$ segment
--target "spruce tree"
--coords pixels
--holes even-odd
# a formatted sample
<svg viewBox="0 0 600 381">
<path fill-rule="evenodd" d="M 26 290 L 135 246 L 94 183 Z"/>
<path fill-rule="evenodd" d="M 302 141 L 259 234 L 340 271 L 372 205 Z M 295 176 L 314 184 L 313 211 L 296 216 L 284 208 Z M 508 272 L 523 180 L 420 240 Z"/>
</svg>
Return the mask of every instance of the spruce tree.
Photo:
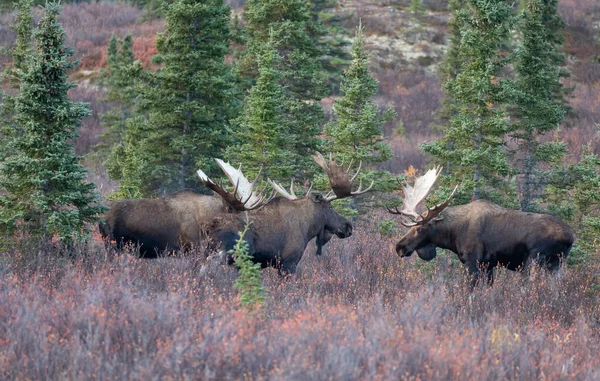
<svg viewBox="0 0 600 381">
<path fill-rule="evenodd" d="M 21 0 L 14 5 L 17 12 L 15 19 L 15 24 L 11 25 L 16 34 L 16 39 L 13 48 L 4 53 L 12 56 L 12 66 L 0 73 L 0 83 L 7 81 L 10 87 L 10 91 L 5 91 L 0 87 L 0 161 L 10 152 L 11 148 L 7 145 L 9 136 L 19 133 L 20 129 L 14 125 L 14 108 L 15 94 L 18 90 L 20 81 L 25 67 L 25 59 L 32 51 L 32 37 L 33 17 L 31 13 L 32 0 Z"/>
<path fill-rule="evenodd" d="M 104 84 L 107 88 L 106 96 L 104 100 L 112 106 L 110 110 L 101 116 L 103 125 L 106 129 L 102 136 L 102 139 L 97 148 L 101 158 L 107 157 L 116 144 L 120 142 L 126 126 L 126 120 L 134 115 L 135 111 L 137 92 L 135 87 L 138 82 L 138 78 L 134 65 L 133 43 L 131 35 L 127 35 L 121 40 L 113 35 L 109 43 L 107 50 L 107 59 L 108 65 L 103 74 L 103 80 Z"/>
<path fill-rule="evenodd" d="M 120 142 L 113 146 L 110 156 L 106 163 L 106 167 L 110 177 L 115 180 L 119 181 L 118 189 L 108 197 L 113 200 L 122 199 L 139 199 L 150 195 L 144 193 L 143 179 L 147 169 L 148 155 L 145 146 L 145 139 L 147 127 L 147 121 L 140 116 L 128 119 L 125 123 L 125 127 Z"/>
<path fill-rule="evenodd" d="M 373 99 L 377 92 L 378 86 L 378 81 L 374 79 L 369 69 L 368 54 L 364 44 L 363 26 L 359 24 L 352 47 L 352 61 L 349 67 L 344 73 L 340 87 L 341 97 L 335 100 L 332 110 L 333 114 L 332 119 L 325 127 L 324 133 L 328 138 L 323 142 L 325 152 L 334 154 L 338 163 L 354 164 L 355 168 L 361 163 L 363 165 L 359 180 L 369 184 L 373 180 L 376 184 L 375 189 L 389 191 L 395 187 L 396 183 L 391 175 L 384 171 L 375 172 L 364 167 L 369 164 L 385 162 L 391 158 L 392 152 L 383 135 L 383 124 L 395 118 L 396 114 L 392 106 L 384 110 L 379 110 Z M 357 207 L 355 198 L 335 201 L 336 209 L 347 216 L 355 216 Z M 322 185 L 326 182 L 323 176 L 319 176 L 316 180 L 317 185 Z"/>
<path fill-rule="evenodd" d="M 507 100 L 506 82 L 499 78 L 508 60 L 500 52 L 503 43 L 508 38 L 510 25 L 513 19 L 511 6 L 503 0 L 470 0 L 465 8 L 457 12 L 458 23 L 461 27 L 461 40 L 458 50 L 458 56 L 462 64 L 456 77 L 447 79 L 444 84 L 447 96 L 454 97 L 456 104 L 456 114 L 451 116 L 442 138 L 422 144 L 422 150 L 432 155 L 442 163 L 450 163 L 452 170 L 451 176 L 446 178 L 447 183 L 461 183 L 459 194 L 454 198 L 462 202 L 484 198 L 507 204 L 512 197 L 505 197 L 512 190 L 507 178 L 511 171 L 503 139 L 509 128 L 507 115 L 503 107 Z"/>
<path fill-rule="evenodd" d="M 239 237 L 234 247 L 231 251 L 235 264 L 239 271 L 238 279 L 236 280 L 235 287 L 239 292 L 240 302 L 247 310 L 260 309 L 263 305 L 265 301 L 266 291 L 262 283 L 261 274 L 261 265 L 253 261 L 253 257 L 249 252 L 248 243 L 244 240 L 244 236 L 249 232 L 251 222 L 247 221 L 244 230 L 239 233 Z"/>
<path fill-rule="evenodd" d="M 322 38 L 324 31 L 322 24 L 312 18 L 310 7 L 312 2 L 305 0 L 248 0 L 245 5 L 246 34 L 247 44 L 238 66 L 241 74 L 247 77 L 256 78 L 258 66 L 258 59 L 270 39 L 281 57 L 278 69 L 281 74 L 280 85 L 284 92 L 285 98 L 283 105 L 285 118 L 282 122 L 286 137 L 285 149 L 293 155 L 297 174 L 301 175 L 306 168 L 314 167 L 309 155 L 317 148 L 318 137 L 324 116 L 319 102 L 326 94 L 325 81 L 326 77 L 320 61 L 323 55 L 322 46 L 317 42 Z"/>
<path fill-rule="evenodd" d="M 338 95 L 342 75 L 344 71 L 350 64 L 351 56 L 348 49 L 350 44 L 348 41 L 351 36 L 349 32 L 343 25 L 344 20 L 350 18 L 351 14 L 337 13 L 331 11 L 338 6 L 338 0 L 312 0 L 312 6 L 311 13 L 313 18 L 313 22 L 322 24 L 325 31 L 323 36 L 315 42 L 320 45 L 323 54 L 321 60 L 322 66 L 327 76 L 326 84 L 327 92 L 333 95 Z"/>
<path fill-rule="evenodd" d="M 26 58 L 31 52 L 32 45 L 31 38 L 32 40 L 33 17 L 31 13 L 31 9 L 33 5 L 33 0 L 19 0 L 16 4 L 15 8 L 16 8 L 18 12 L 15 18 L 15 25 L 12 26 L 16 33 L 16 39 L 13 48 L 12 47 L 13 67 L 17 70 L 22 70 L 25 65 Z"/>
<path fill-rule="evenodd" d="M 87 230 L 86 223 L 98 221 L 98 214 L 104 210 L 98 203 L 98 196 L 92 183 L 86 182 L 86 171 L 79 163 L 80 158 L 75 155 L 72 143 L 77 136 L 77 129 L 83 117 L 90 113 L 87 105 L 70 101 L 67 92 L 75 85 L 68 80 L 68 74 L 77 64 L 70 59 L 74 50 L 65 46 L 65 34 L 58 20 L 61 9 L 57 3 L 47 3 L 44 14 L 33 33 L 36 49 L 26 58 L 20 84 L 20 91 L 15 100 L 15 122 L 21 129 L 21 133 L 10 136 L 9 143 L 12 153 L 0 163 L 0 216 L 0 226 L 5 233 L 13 233 L 18 225 L 37 236 L 57 236 L 67 243 L 82 236 Z"/>
<path fill-rule="evenodd" d="M 330 137 L 326 151 L 334 153 L 337 158 L 348 163 L 352 161 L 365 164 L 377 163 L 389 160 L 392 155 L 391 150 L 384 138 L 382 128 L 384 123 L 393 119 L 397 115 L 391 106 L 381 113 L 373 100 L 378 88 L 378 82 L 372 76 L 369 69 L 368 54 L 364 45 L 363 26 L 357 27 L 356 36 L 352 48 L 352 62 L 349 68 L 344 73 L 341 85 L 342 97 L 336 99 L 332 110 L 334 118 L 325 126 L 324 133 Z"/>
<path fill-rule="evenodd" d="M 259 168 L 263 168 L 265 176 L 277 181 L 288 180 L 294 173 L 294 157 L 285 149 L 287 136 L 284 128 L 284 92 L 280 86 L 281 73 L 277 69 L 281 59 L 272 44 L 266 44 L 258 59 L 258 77 L 256 82 L 245 99 L 242 115 L 232 123 L 240 126 L 234 134 L 237 144 L 228 150 L 227 157 L 236 162 L 244 163 L 248 175 L 255 175 Z"/>
<path fill-rule="evenodd" d="M 449 22 L 450 37 L 449 40 L 449 46 L 443 60 L 438 67 L 438 74 L 443 82 L 455 80 L 461 69 L 462 63 L 459 56 L 461 39 L 461 24 L 460 26 L 461 16 L 459 11 L 465 7 L 461 0 L 450 0 L 448 6 L 451 13 L 451 18 Z M 457 115 L 458 111 L 458 103 L 453 94 L 444 87 L 444 96 L 442 100 L 442 106 L 437 114 L 435 123 L 432 127 L 433 131 L 443 132 L 445 127 L 449 122 L 451 118 Z M 444 166 L 444 173 L 448 174 L 452 172 L 452 166 L 450 161 L 438 163 Z M 454 143 L 452 139 L 446 139 L 446 149 L 450 151 L 454 149 Z"/>
<path fill-rule="evenodd" d="M 410 3 L 409 10 L 417 17 L 422 15 L 424 11 L 424 6 L 423 8 L 422 0 L 411 0 Z"/>
<path fill-rule="evenodd" d="M 592 259 L 597 259 L 600 254 L 600 191 L 600 157 L 592 152 L 589 144 L 583 151 L 581 158 L 577 163 L 554 168 L 550 174 L 550 185 L 545 189 L 543 200 L 551 213 L 557 215 L 570 224 L 577 233 L 577 239 L 569 257 L 569 264 L 577 264 Z"/>
<path fill-rule="evenodd" d="M 600 157 L 592 152 L 589 146 L 583 153 L 580 161 L 577 165 L 573 166 L 569 172 L 574 175 L 576 181 L 572 182 L 574 191 L 572 192 L 573 202 L 576 207 L 573 222 L 578 233 L 578 241 L 572 256 L 571 260 L 597 259 L 600 252 Z"/>
<path fill-rule="evenodd" d="M 459 0 L 450 0 L 448 6 L 451 13 L 451 18 L 448 24 L 450 33 L 448 49 L 443 60 L 438 67 L 438 75 L 443 82 L 454 80 L 459 73 L 462 65 L 462 62 L 459 56 L 461 39 L 461 24 L 460 26 L 461 16 L 460 11 L 464 6 L 463 2 Z M 442 101 L 442 106 L 437 116 L 443 126 L 451 117 L 457 113 L 457 104 L 452 94 L 448 93 L 448 89 L 444 89 L 445 95 Z M 438 129 L 442 126 L 434 126 Z"/>
<path fill-rule="evenodd" d="M 159 35 L 156 44 L 158 55 L 155 61 L 164 65 L 153 74 L 148 75 L 140 89 L 140 109 L 148 113 L 148 133 L 145 149 L 152 154 L 144 180 L 145 191 L 171 191 L 192 186 L 197 183 L 195 173 L 197 167 L 206 168 L 209 173 L 215 170 L 213 157 L 222 157 L 224 148 L 230 144 L 229 120 L 237 115 L 239 104 L 235 78 L 225 60 L 225 55 L 229 53 L 231 37 L 229 27 L 230 7 L 223 5 L 223 0 L 178 0 L 167 5 L 165 12 L 165 31 Z"/>
<path fill-rule="evenodd" d="M 515 54 L 516 60 L 512 112 L 514 122 L 510 136 L 516 141 L 515 154 L 515 166 L 522 179 L 520 206 L 523 211 L 534 211 L 538 208 L 536 204 L 548 180 L 549 165 L 561 163 L 567 148 L 564 143 L 539 139 L 543 136 L 556 130 L 565 117 L 564 103 L 562 86 L 560 82 L 561 74 L 560 65 L 563 61 L 560 40 L 551 37 L 547 22 L 552 22 L 558 17 L 555 0 L 528 0 L 518 27 L 524 39 Z"/>
</svg>

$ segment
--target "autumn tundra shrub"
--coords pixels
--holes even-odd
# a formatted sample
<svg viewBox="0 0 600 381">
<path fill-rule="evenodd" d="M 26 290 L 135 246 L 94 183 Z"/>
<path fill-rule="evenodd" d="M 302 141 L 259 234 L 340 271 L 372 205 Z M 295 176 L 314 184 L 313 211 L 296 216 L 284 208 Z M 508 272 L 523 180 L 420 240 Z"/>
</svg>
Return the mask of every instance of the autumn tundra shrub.
<svg viewBox="0 0 600 381">
<path fill-rule="evenodd" d="M 130 253 L 116 254 L 100 244 L 83 245 L 71 260 L 56 255 L 57 248 L 50 245 L 34 256 L 14 250 L 0 254 L 0 373 L 3 379 L 96 379 L 341 380 L 437 379 L 448 380 L 517 380 L 560 379 L 591 380 L 600 378 L 599 265 L 566 269 L 557 277 L 535 269 L 528 275 L 500 270 L 493 287 L 480 286 L 471 294 L 455 254 L 442 254 L 430 264 L 415 258 L 401 260 L 392 252 L 396 239 L 383 237 L 378 232 L 378 216 L 357 224 L 353 238 L 331 241 L 322 257 L 314 256 L 314 247 L 310 244 L 296 274 L 282 279 L 275 269 L 263 269 L 261 276 L 267 295 L 263 309 L 250 315 L 240 304 L 235 284 L 238 272 L 234 266 L 215 266 L 203 274 L 204 257 L 196 254 L 147 260 L 137 258 Z"/>
</svg>

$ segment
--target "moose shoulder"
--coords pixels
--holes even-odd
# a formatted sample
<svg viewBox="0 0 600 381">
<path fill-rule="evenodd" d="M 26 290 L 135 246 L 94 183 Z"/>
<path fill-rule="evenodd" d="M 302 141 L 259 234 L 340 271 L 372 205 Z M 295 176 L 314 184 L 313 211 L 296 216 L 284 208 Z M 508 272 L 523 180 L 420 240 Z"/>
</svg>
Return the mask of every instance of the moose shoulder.
<svg viewBox="0 0 600 381">
<path fill-rule="evenodd" d="M 572 228 L 554 216 L 543 214 L 530 213 L 507 209 L 488 201 L 478 200 L 465 205 L 447 207 L 452 196 L 443 203 L 421 214 L 416 210 L 433 186 L 440 169 L 430 171 L 424 176 L 415 181 L 415 187 L 405 186 L 405 204 L 410 207 L 392 212 L 410 220 L 402 223 L 406 226 L 410 226 L 410 230 L 400 239 L 396 246 L 396 251 L 400 257 L 410 256 L 415 251 L 423 260 L 432 260 L 436 255 L 436 246 L 453 251 L 466 266 L 472 276 L 472 285 L 476 284 L 479 274 L 479 266 L 483 265 L 486 269 L 489 283 L 493 282 L 493 269 L 499 265 L 504 266 L 511 270 L 516 270 L 526 267 L 534 262 L 551 271 L 558 270 L 561 260 L 566 260 L 574 240 L 574 233 Z"/>
</svg>

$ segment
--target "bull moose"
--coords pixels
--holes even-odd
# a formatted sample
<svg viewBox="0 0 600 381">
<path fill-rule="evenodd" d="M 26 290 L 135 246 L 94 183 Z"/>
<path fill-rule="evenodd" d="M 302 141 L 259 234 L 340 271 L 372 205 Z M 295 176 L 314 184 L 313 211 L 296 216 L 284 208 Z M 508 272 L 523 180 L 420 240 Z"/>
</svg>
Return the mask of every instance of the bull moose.
<svg viewBox="0 0 600 381">
<path fill-rule="evenodd" d="M 172 195 L 156 199 L 122 200 L 112 202 L 103 222 L 99 224 L 100 233 L 104 238 L 115 242 L 119 248 L 129 242 L 140 246 L 140 256 L 148 258 L 154 258 L 167 249 L 171 250 L 186 249 L 201 242 L 200 227 L 201 223 L 221 213 L 232 213 L 252 210 L 261 206 L 264 200 L 263 196 L 252 191 L 257 179 L 251 183 L 246 179 L 241 171 L 241 167 L 237 170 L 221 160 L 216 159 L 217 165 L 225 172 L 235 188 L 233 193 L 228 192 L 221 187 L 216 188 L 218 195 L 203 195 L 187 190 L 178 191 Z"/>
<path fill-rule="evenodd" d="M 471 288 L 478 282 L 480 266 L 485 268 L 489 284 L 493 283 L 493 270 L 498 264 L 514 271 L 527 268 L 533 261 L 552 272 L 557 270 L 562 260 L 566 260 L 574 240 L 574 233 L 571 227 L 553 216 L 545 214 L 530 213 L 507 209 L 488 201 L 478 200 L 465 205 L 448 207 L 458 186 L 453 191 L 449 198 L 442 203 L 422 213 L 417 211 L 434 185 L 441 171 L 439 167 L 428 171 L 425 175 L 416 179 L 414 187 L 406 184 L 403 188 L 404 194 L 402 210 L 387 208 L 391 213 L 401 215 L 400 223 L 411 229 L 396 243 L 396 252 L 401 257 L 409 257 L 415 250 L 419 257 L 427 261 L 436 257 L 436 247 L 450 250 L 456 253 L 471 275 Z"/>
<path fill-rule="evenodd" d="M 328 239 L 333 235 L 343 238 L 351 236 L 353 227 L 351 223 L 332 208 L 331 201 L 337 198 L 343 198 L 363 194 L 372 188 L 373 184 L 362 190 L 362 181 L 356 191 L 352 191 L 354 181 L 360 170 L 351 178 L 342 165 L 338 165 L 331 157 L 327 161 L 318 153 L 313 158 L 327 173 L 332 191 L 325 195 L 308 191 L 305 197 L 297 197 L 294 192 L 293 179 L 289 192 L 277 183 L 269 179 L 269 182 L 280 196 L 270 199 L 260 208 L 246 216 L 239 214 L 221 214 L 203 224 L 203 232 L 220 245 L 221 253 L 229 253 L 239 238 L 239 233 L 249 221 L 250 225 L 248 231 L 244 237 L 254 261 L 263 267 L 272 266 L 278 267 L 281 273 L 294 273 L 308 243 L 317 236 L 318 246 L 322 236 Z M 211 180 L 199 171 L 199 177 L 207 186 L 211 186 Z M 233 264 L 233 258 L 229 255 L 228 262 Z"/>
</svg>

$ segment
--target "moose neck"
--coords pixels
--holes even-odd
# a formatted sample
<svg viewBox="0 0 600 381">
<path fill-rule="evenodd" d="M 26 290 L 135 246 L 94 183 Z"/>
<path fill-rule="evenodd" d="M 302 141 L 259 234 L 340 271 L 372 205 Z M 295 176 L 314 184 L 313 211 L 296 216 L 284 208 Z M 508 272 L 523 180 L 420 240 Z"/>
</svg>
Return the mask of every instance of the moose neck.
<svg viewBox="0 0 600 381">
<path fill-rule="evenodd" d="M 295 213 L 301 221 L 301 228 L 307 233 L 307 240 L 310 240 L 318 235 L 324 228 L 325 219 L 323 215 L 320 207 L 307 197 L 296 201 L 290 201 L 290 207 L 294 209 L 291 213 Z"/>
<path fill-rule="evenodd" d="M 306 235 L 307 241 L 313 238 L 322 231 L 324 223 L 324 217 L 319 206 L 308 198 L 304 198 L 297 200 L 288 200 L 278 196 L 258 211 L 261 215 L 268 216 L 267 218 L 280 221 L 276 228 L 294 226 L 294 229 L 299 229 Z"/>
<path fill-rule="evenodd" d="M 453 209 L 451 206 L 442 212 L 442 220 L 430 222 L 431 226 L 430 235 L 431 242 L 437 247 L 450 250 L 457 253 L 456 240 L 456 230 L 462 228 L 452 220 L 454 220 Z"/>
</svg>

